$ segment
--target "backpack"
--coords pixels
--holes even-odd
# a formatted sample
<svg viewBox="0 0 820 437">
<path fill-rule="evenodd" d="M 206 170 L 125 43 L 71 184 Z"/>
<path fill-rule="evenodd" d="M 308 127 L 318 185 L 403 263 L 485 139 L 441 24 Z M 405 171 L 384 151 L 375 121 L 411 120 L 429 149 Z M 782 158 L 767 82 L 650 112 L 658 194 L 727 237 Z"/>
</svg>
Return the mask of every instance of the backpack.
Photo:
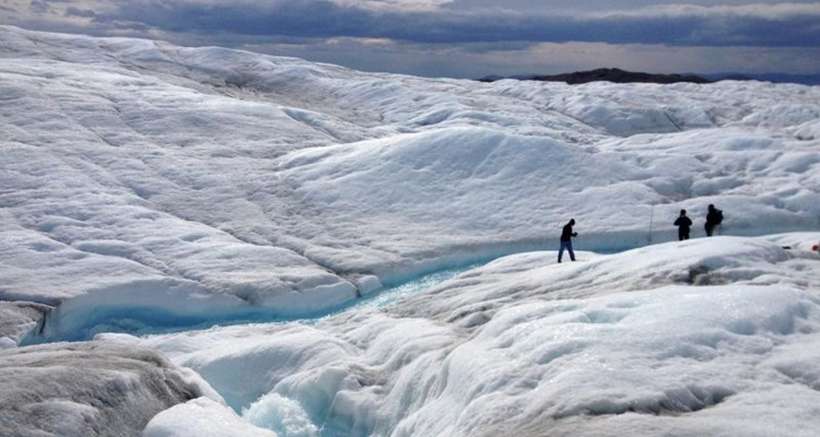
<svg viewBox="0 0 820 437">
<path fill-rule="evenodd" d="M 722 222 L 723 218 L 723 214 L 722 210 L 716 209 L 716 219 L 715 224 L 720 225 Z"/>
</svg>

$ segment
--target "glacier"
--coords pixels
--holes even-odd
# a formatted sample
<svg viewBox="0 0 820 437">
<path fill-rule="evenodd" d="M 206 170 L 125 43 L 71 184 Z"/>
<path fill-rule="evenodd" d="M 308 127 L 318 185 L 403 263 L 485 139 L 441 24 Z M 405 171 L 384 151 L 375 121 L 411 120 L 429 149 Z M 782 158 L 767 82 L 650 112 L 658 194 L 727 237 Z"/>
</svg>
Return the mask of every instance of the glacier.
<svg viewBox="0 0 820 437">
<path fill-rule="evenodd" d="M 42 354 L 43 366 L 64 369 L 64 354 L 79 347 L 100 350 L 106 364 L 95 373 L 133 369 L 118 356 L 132 351 L 188 382 L 174 385 L 172 397 L 155 396 L 156 382 L 143 376 L 129 382 L 144 404 L 129 423 L 98 426 L 94 432 L 154 436 L 192 435 L 496 435 L 504 431 L 530 435 L 810 435 L 817 426 L 819 255 L 811 249 L 820 239 L 820 87 L 758 82 L 665 85 L 592 83 L 578 86 L 508 80 L 491 83 L 360 72 L 337 66 L 216 47 L 189 48 L 158 41 L 54 34 L 0 27 L 0 370 L 29 350 Z M 71 403 L 84 388 L 58 382 L 53 398 L 42 387 L 43 417 L 66 417 L 66 424 L 108 416 Z M 707 204 L 716 204 L 726 215 L 721 237 L 676 243 L 672 222 L 681 208 L 689 210 L 699 238 Z M 554 264 L 558 229 L 572 216 L 578 221 L 578 263 Z M 21 414 L 8 429 L 60 433 Z M 35 364 L 18 365 L 10 379 L 37 382 Z M 29 395 L 17 389 L 3 393 L 11 406 Z M 75 427 L 61 433 L 78 436 L 91 431 Z"/>
</svg>

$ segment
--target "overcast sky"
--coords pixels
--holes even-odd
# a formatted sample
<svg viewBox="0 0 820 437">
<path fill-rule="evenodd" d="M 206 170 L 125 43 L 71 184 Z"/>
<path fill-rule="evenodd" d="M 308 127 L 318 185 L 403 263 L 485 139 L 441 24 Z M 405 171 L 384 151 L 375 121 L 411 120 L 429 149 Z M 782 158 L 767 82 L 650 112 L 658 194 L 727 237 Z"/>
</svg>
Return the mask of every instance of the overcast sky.
<svg viewBox="0 0 820 437">
<path fill-rule="evenodd" d="M 0 22 L 30 29 L 102 35 L 135 36 L 162 39 L 185 45 L 220 45 L 339 64 L 363 70 L 396 72 L 434 76 L 477 77 L 492 74 L 554 73 L 609 66 L 653 72 L 720 72 L 820 74 L 820 1 L 679 0 L 317 0 L 0 0 Z"/>
</svg>

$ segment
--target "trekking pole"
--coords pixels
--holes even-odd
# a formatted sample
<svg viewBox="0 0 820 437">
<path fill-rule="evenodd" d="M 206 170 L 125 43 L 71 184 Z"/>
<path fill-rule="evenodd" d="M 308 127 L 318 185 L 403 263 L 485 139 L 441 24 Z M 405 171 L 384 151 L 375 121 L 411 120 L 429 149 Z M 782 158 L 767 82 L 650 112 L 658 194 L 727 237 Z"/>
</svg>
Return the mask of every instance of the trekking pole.
<svg viewBox="0 0 820 437">
<path fill-rule="evenodd" d="M 653 225 L 654 217 L 654 204 L 651 205 L 650 218 L 649 228 L 648 239 L 648 243 L 651 244 L 652 242 Z"/>
</svg>

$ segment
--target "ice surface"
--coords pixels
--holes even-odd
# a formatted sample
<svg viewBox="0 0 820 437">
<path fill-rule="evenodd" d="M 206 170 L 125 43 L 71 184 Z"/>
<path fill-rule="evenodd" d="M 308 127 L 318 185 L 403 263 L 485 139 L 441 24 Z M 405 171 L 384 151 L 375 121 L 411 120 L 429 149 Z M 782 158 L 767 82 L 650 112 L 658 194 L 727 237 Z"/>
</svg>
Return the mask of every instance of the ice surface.
<svg viewBox="0 0 820 437">
<path fill-rule="evenodd" d="M 245 418 L 285 435 L 315 435 L 305 418 L 323 435 L 445 435 L 452 436 L 514 434 L 519 435 L 812 435 L 819 425 L 817 345 L 820 340 L 820 256 L 803 249 L 782 249 L 780 242 L 792 239 L 819 239 L 820 232 L 760 238 L 723 237 L 661 244 L 612 255 L 584 256 L 577 263 L 553 264 L 553 253 L 539 252 L 510 256 L 464 273 L 429 290 L 405 296 L 388 305 L 359 308 L 313 322 L 235 326 L 142 338 L 102 335 L 103 340 L 136 342 L 159 350 L 176 363 L 196 370 Z"/>
<path fill-rule="evenodd" d="M 144 293 L 146 283 L 169 284 L 214 297 L 214 304 L 235 298 L 237 306 L 272 308 L 276 314 L 300 315 L 327 310 L 360 294 L 428 272 L 525 250 L 555 249 L 559 227 L 573 215 L 578 221 L 579 249 L 610 251 L 675 238 L 671 223 L 683 207 L 696 219 L 695 235 L 700 235 L 705 206 L 714 202 L 726 212 L 725 234 L 763 234 L 816 228 L 820 222 L 820 141 L 815 134 L 820 105 L 820 88 L 750 82 L 669 85 L 592 83 L 580 86 L 520 81 L 485 83 L 358 72 L 335 66 L 219 48 L 184 48 L 147 40 L 84 37 L 32 32 L 0 26 L 0 116 L 1 178 L 0 298 L 53 304 L 86 295 L 121 293 L 128 296 Z M 147 311 L 190 317 L 173 302 L 156 300 Z"/>
<path fill-rule="evenodd" d="M 253 403 L 243 413 L 243 417 L 252 423 L 261 427 L 277 431 L 282 435 L 297 437 L 311 437 L 319 435 L 319 429 L 313 423 L 299 403 L 291 399 L 283 397 L 276 393 L 269 393 Z"/>
<path fill-rule="evenodd" d="M 27 302 L 8 302 L 0 301 L 0 349 L 17 345 L 26 334 L 34 329 L 45 313 L 53 308 L 46 305 Z"/>
<path fill-rule="evenodd" d="M 154 415 L 174 405 L 200 396 L 209 389 L 206 384 L 198 383 L 198 376 L 173 365 L 157 353 L 134 344 L 120 345 L 114 343 L 86 342 L 88 343 L 56 344 L 0 351 L 0 436 L 88 436 L 137 435 Z"/>
<path fill-rule="evenodd" d="M 155 416 L 146 427 L 142 435 L 144 437 L 185 437 L 195 435 L 199 437 L 236 437 L 240 436 L 255 437 L 276 437 L 277 433 L 261 428 L 255 427 L 240 418 L 234 411 L 223 405 L 205 397 L 192 400 L 186 403 L 177 405 Z"/>
<path fill-rule="evenodd" d="M 335 66 L 219 48 L 183 48 L 156 41 L 45 34 L 0 25 L 0 349 L 0 434 L 92 435 L 137 434 L 149 422 L 145 435 L 415 436 L 550 435 L 813 435 L 820 426 L 817 353 L 820 336 L 820 255 L 807 249 L 820 241 L 820 102 L 820 87 L 743 82 L 663 85 L 594 83 L 578 86 L 508 80 L 490 83 L 358 72 Z M 674 239 L 672 222 L 682 207 L 695 219 L 694 237 L 701 237 L 705 207 L 712 202 L 725 211 L 722 237 L 652 245 L 613 255 L 596 255 Z M 357 298 L 429 273 L 521 252 L 466 272 L 422 292 L 424 280 L 369 304 L 336 312 Z M 577 219 L 579 263 L 555 264 L 558 231 L 571 216 Z M 15 348 L 25 331 L 36 326 L 22 343 L 97 336 L 98 341 Z M 325 315 L 317 320 L 216 326 L 220 323 Z M 140 335 L 162 328 L 182 331 L 147 337 L 110 333 L 117 330 Z M 40 310 L 56 307 L 38 324 Z"/>
</svg>

